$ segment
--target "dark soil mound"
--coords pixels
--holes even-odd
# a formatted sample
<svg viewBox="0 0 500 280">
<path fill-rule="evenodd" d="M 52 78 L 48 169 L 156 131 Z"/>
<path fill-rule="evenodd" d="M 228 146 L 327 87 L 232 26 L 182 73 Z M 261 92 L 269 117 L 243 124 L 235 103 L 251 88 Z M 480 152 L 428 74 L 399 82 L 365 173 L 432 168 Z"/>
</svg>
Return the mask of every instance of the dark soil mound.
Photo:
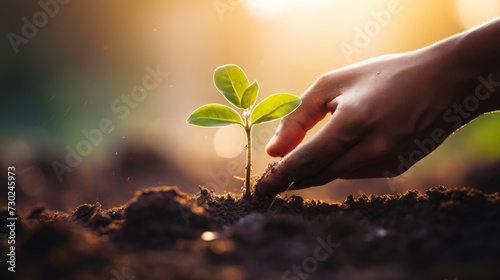
<svg viewBox="0 0 500 280">
<path fill-rule="evenodd" d="M 16 273 L 8 272 L 3 261 L 1 279 L 117 279 L 237 279 L 473 279 L 500 279 L 500 193 L 486 194 L 471 188 L 451 189 L 436 187 L 423 193 L 412 191 L 399 195 L 349 197 L 340 204 L 329 204 L 294 196 L 286 198 L 251 198 L 242 200 L 231 194 L 217 195 L 203 187 L 194 197 L 170 187 L 158 187 L 139 191 L 127 204 L 110 209 L 102 209 L 99 203 L 82 205 L 70 213 L 55 212 L 40 206 L 20 218 L 16 243 Z M 2 237 L 2 253 L 8 246 L 6 240 Z M 7 217 L 4 209 L 0 216 Z"/>
</svg>

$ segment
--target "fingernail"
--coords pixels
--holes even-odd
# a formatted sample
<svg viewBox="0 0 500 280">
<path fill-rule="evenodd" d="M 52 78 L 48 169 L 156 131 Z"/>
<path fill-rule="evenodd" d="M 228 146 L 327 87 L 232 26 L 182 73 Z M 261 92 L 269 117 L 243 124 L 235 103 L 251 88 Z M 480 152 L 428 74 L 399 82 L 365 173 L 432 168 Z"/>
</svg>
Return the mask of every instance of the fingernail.
<svg viewBox="0 0 500 280">
<path fill-rule="evenodd" d="M 273 136 L 269 141 L 266 147 L 266 149 L 274 144 L 280 131 L 282 127 L 282 123 L 281 121 L 275 132 Z"/>
<path fill-rule="evenodd" d="M 281 121 L 275 132 L 275 136 L 278 135 L 282 128 L 283 124 L 283 122 Z"/>
<path fill-rule="evenodd" d="M 276 139 L 277 139 L 277 135 L 275 134 L 269 141 L 266 147 L 266 149 L 275 143 Z"/>
</svg>

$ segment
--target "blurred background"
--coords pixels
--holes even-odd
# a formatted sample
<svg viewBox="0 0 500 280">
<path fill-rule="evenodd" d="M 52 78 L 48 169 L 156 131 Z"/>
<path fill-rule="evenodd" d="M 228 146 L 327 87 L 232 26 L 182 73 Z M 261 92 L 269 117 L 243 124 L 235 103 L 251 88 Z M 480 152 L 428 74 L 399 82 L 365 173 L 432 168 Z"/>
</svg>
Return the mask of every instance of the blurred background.
<svg viewBox="0 0 500 280">
<path fill-rule="evenodd" d="M 210 187 L 218 193 L 241 191 L 244 162 L 244 133 L 237 127 L 206 129 L 185 124 L 186 117 L 201 104 L 226 102 L 215 88 L 212 79 L 213 70 L 219 65 L 233 63 L 242 67 L 251 80 L 257 79 L 261 85 L 260 100 L 273 93 L 288 92 L 300 95 L 322 73 L 378 55 L 414 50 L 470 28 L 500 14 L 500 0 L 431 1 L 391 0 L 342 1 L 338 0 L 240 0 L 98 1 L 42 0 L 38 1 L 0 1 L 0 29 L 3 35 L 0 46 L 1 72 L 0 148 L 1 182 L 6 182 L 6 166 L 15 165 L 17 174 L 17 202 L 21 211 L 43 202 L 53 209 L 66 210 L 82 203 L 99 201 L 106 208 L 126 202 L 138 188 L 160 185 L 176 185 L 183 191 L 194 193 L 199 185 Z M 435 185 L 454 187 L 469 185 L 488 191 L 498 190 L 500 159 L 500 114 L 490 114 L 481 117 L 451 137 L 433 153 L 400 177 L 394 179 L 338 180 L 327 185 L 297 192 L 305 197 L 333 201 L 343 200 L 347 195 L 396 193 L 411 189 L 425 190 Z M 277 126 L 276 122 L 261 125 L 254 130 L 254 174 L 260 174 L 273 159 L 265 154 L 264 148 Z M 6 205 L 6 189 L 1 193 L 2 205 Z"/>
</svg>

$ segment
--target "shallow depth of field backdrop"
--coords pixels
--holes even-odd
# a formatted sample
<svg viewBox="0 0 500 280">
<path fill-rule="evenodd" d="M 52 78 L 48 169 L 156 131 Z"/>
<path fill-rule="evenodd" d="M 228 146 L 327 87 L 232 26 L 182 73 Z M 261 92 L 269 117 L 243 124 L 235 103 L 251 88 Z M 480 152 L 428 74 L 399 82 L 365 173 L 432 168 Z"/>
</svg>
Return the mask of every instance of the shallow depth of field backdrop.
<svg viewBox="0 0 500 280">
<path fill-rule="evenodd" d="M 201 104 L 224 101 L 213 85 L 212 74 L 215 67 L 228 63 L 240 64 L 251 80 L 257 79 L 261 86 L 260 100 L 271 93 L 288 92 L 300 95 L 322 73 L 378 55 L 414 50 L 464 30 L 500 14 L 500 1 L 410 1 L 270 0 L 68 1 L 2 1 L 0 5 L 1 57 L 0 166 L 5 171 L 8 165 L 16 165 L 18 179 L 17 200 L 22 210 L 42 201 L 54 209 L 66 209 L 87 202 L 100 201 L 105 208 L 125 202 L 135 190 L 152 185 L 177 185 L 182 191 L 195 192 L 198 185 L 204 185 L 218 192 L 241 192 L 244 161 L 244 134 L 240 128 L 204 129 L 186 125 L 185 118 Z M 347 194 L 400 192 L 410 188 L 424 189 L 440 184 L 452 187 L 467 185 L 485 188 L 494 183 L 500 157 L 500 115 L 491 113 L 449 138 L 437 151 L 397 179 L 337 180 L 327 186 L 298 192 L 303 196 L 331 201 L 344 199 Z M 265 154 L 264 147 L 278 125 L 276 121 L 254 129 L 254 174 L 260 174 L 273 159 Z M 1 182 L 6 182 L 5 172 L 1 171 Z"/>
</svg>

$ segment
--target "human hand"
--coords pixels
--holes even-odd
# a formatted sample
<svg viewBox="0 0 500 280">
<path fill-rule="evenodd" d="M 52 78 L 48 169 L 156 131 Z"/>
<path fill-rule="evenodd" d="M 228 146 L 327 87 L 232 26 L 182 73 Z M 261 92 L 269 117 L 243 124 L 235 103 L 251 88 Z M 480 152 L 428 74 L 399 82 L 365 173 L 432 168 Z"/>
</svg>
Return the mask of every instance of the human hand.
<svg viewBox="0 0 500 280">
<path fill-rule="evenodd" d="M 285 156 L 256 183 L 255 195 L 272 195 L 288 189 L 298 189 L 325 184 L 337 178 L 393 177 L 406 171 L 410 166 L 401 163 L 401 159 L 406 159 L 412 165 L 436 148 L 441 143 L 456 129 L 488 110 L 487 106 L 481 106 L 472 112 L 466 112 L 469 116 L 457 115 L 462 119 L 453 119 L 449 111 L 454 104 L 462 104 L 465 97 L 474 93 L 477 83 L 477 77 L 475 73 L 457 67 L 455 59 L 451 58 L 447 47 L 430 48 L 408 53 L 378 57 L 324 74 L 302 95 L 302 105 L 294 112 L 282 120 L 275 136 L 268 145 L 267 152 L 272 156 Z M 308 131 L 329 113 L 331 117 L 325 125 L 305 143 L 299 145 Z"/>
</svg>

